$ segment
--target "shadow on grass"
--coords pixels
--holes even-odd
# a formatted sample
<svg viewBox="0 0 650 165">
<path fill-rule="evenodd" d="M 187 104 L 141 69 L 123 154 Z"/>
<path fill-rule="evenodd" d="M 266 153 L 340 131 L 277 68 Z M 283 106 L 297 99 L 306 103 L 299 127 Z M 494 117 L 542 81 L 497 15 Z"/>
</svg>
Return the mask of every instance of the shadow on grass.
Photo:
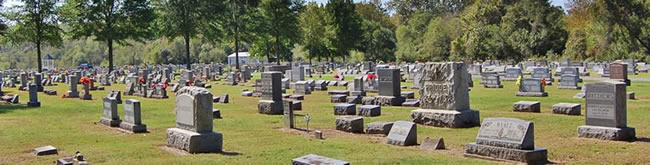
<svg viewBox="0 0 650 165">
<path fill-rule="evenodd" d="M 637 137 L 637 140 L 636 138 L 635 142 L 639 142 L 650 143 L 650 138 L 646 137 Z"/>
<path fill-rule="evenodd" d="M 5 113 L 19 109 L 38 108 L 36 107 L 30 107 L 25 104 L 10 104 L 0 103 L 0 114 Z"/>
<path fill-rule="evenodd" d="M 219 152 L 218 154 L 228 156 L 239 156 L 244 154 L 237 152 L 221 151 L 223 152 Z"/>
</svg>

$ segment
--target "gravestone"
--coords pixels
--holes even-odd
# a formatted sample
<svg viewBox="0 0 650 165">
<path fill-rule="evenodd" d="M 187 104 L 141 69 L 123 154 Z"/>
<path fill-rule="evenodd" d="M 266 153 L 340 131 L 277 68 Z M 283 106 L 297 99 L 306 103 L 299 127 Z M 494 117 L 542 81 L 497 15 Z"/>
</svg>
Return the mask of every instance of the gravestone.
<svg viewBox="0 0 650 165">
<path fill-rule="evenodd" d="M 88 83 L 83 83 L 82 85 L 83 90 L 81 94 L 80 99 L 85 100 L 92 100 L 92 95 L 90 93 L 90 84 Z"/>
<path fill-rule="evenodd" d="M 548 151 L 543 148 L 536 148 L 534 144 L 534 126 L 532 122 L 511 118 L 486 118 L 482 123 L 477 136 L 475 143 L 466 144 L 465 156 L 482 157 L 486 157 L 516 161 L 532 164 L 543 164 L 548 162 Z"/>
<path fill-rule="evenodd" d="M 42 80 L 43 82 L 43 75 L 39 73 L 35 73 L 37 74 L 34 74 L 34 81 L 32 81 L 36 84 L 37 88 L 37 92 L 43 92 L 44 88 L 43 87 Z"/>
<path fill-rule="evenodd" d="M 523 75 L 521 68 L 515 67 L 510 67 L 505 69 L 505 75 L 503 79 L 503 81 L 516 81 L 518 77 Z"/>
<path fill-rule="evenodd" d="M 525 97 L 547 97 L 548 93 L 544 91 L 544 86 L 540 83 L 542 83 L 541 79 L 537 78 L 523 78 L 519 87 L 519 91 L 516 94 L 516 96 Z"/>
<path fill-rule="evenodd" d="M 37 88 L 38 88 L 36 84 L 35 83 L 31 83 L 29 86 L 29 99 L 28 106 L 31 107 L 40 107 L 41 104 L 40 103 L 38 100 L 38 93 Z"/>
<path fill-rule="evenodd" d="M 422 88 L 419 89 L 420 97 L 420 108 L 411 112 L 412 121 L 416 123 L 421 124 L 439 127 L 460 128 L 466 128 L 480 125 L 479 115 L 479 111 L 471 110 L 469 105 L 469 98 L 467 74 L 464 63 L 446 62 L 448 63 L 427 63 L 420 72 Z"/>
<path fill-rule="evenodd" d="M 68 98 L 78 98 L 79 96 L 79 92 L 77 90 L 77 84 L 79 81 L 78 79 L 80 78 L 75 75 L 70 75 L 69 77 L 70 81 L 67 83 L 71 86 L 69 86 L 69 91 L 67 91 L 66 96 Z"/>
<path fill-rule="evenodd" d="M 305 81 L 304 80 L 304 67 L 302 66 L 293 66 L 291 72 L 291 82 Z"/>
<path fill-rule="evenodd" d="M 294 94 L 298 95 L 302 95 L 311 94 L 311 91 L 309 86 L 306 81 L 298 81 L 297 83 L 296 81 L 295 85 Z"/>
<path fill-rule="evenodd" d="M 100 118 L 100 123 L 112 127 L 116 127 L 120 125 L 121 121 L 118 114 L 117 107 L 117 101 L 113 98 L 104 98 L 103 101 L 103 117 Z"/>
<path fill-rule="evenodd" d="M 182 88 L 177 92 L 176 103 L 176 128 L 168 128 L 166 134 L 167 146 L 179 149 L 184 150 L 190 153 L 206 153 L 221 152 L 223 143 L 223 135 L 217 132 L 213 132 L 213 118 L 212 111 L 213 107 L 212 102 L 212 93 L 203 88 L 197 87 L 191 87 L 187 86 Z"/>
<path fill-rule="evenodd" d="M 560 83 L 558 86 L 558 89 L 574 89 L 578 90 L 582 88 L 579 86 L 578 85 L 578 78 L 576 75 L 568 74 L 564 74 L 561 76 Z"/>
<path fill-rule="evenodd" d="M 262 88 L 261 86 L 262 94 L 262 99 L 258 103 L 258 112 L 262 114 L 282 114 L 283 112 L 282 88 L 281 79 L 282 73 L 278 72 L 263 72 L 262 75 Z"/>
<path fill-rule="evenodd" d="M 290 129 L 294 128 L 294 115 L 292 106 L 293 102 L 294 101 L 289 100 L 285 100 L 283 101 L 284 107 L 283 111 L 284 117 L 284 124 L 285 128 L 289 128 Z"/>
<path fill-rule="evenodd" d="M 364 84 L 363 77 L 356 77 L 352 85 L 352 89 L 350 89 L 352 97 L 353 96 L 366 96 L 366 93 L 364 89 Z"/>
<path fill-rule="evenodd" d="M 112 90 L 108 93 L 107 97 L 110 98 L 114 98 L 117 102 L 117 104 L 122 104 L 121 93 L 121 91 L 117 90 L 119 91 Z"/>
<path fill-rule="evenodd" d="M 120 123 L 120 127 L 135 133 L 140 133 L 147 132 L 147 128 L 146 125 L 141 123 L 141 106 L 140 101 L 132 99 L 129 99 L 125 101 L 124 106 L 124 121 Z"/>
<path fill-rule="evenodd" d="M 229 72 L 227 75 L 226 81 L 226 85 L 236 85 L 238 84 L 237 79 L 235 76 L 237 75 L 233 72 Z"/>
<path fill-rule="evenodd" d="M 631 85 L 631 81 L 628 79 L 628 75 L 627 64 L 619 61 L 618 61 L 613 63 L 610 66 L 610 79 L 616 81 L 620 81 L 626 83 L 627 87 Z"/>
<path fill-rule="evenodd" d="M 412 122 L 402 121 L 397 121 L 393 123 L 393 124 L 387 137 L 387 139 L 386 143 L 388 144 L 404 146 L 415 145 L 417 144 L 417 126 L 416 124 Z"/>
<path fill-rule="evenodd" d="M 551 85 L 554 80 L 551 73 L 548 68 L 534 68 L 534 70 L 531 76 L 533 78 L 544 79 L 546 83 L 546 85 Z"/>
<path fill-rule="evenodd" d="M 627 127 L 627 110 L 626 88 L 625 83 L 621 82 L 605 81 L 607 82 L 599 82 L 589 83 L 585 85 L 586 89 L 586 102 L 585 111 L 586 125 L 578 127 L 578 137 L 594 138 L 606 140 L 618 140 L 629 141 L 635 139 L 635 129 L 633 128 Z"/>
<path fill-rule="evenodd" d="M 344 161 L 330 158 L 317 155 L 313 154 L 308 155 L 293 159 L 291 164 L 294 165 L 348 165 L 351 163 Z"/>
<path fill-rule="evenodd" d="M 21 85 L 19 86 L 19 90 L 28 90 L 28 77 L 27 73 L 21 73 L 20 76 Z"/>
<path fill-rule="evenodd" d="M 382 68 L 378 68 L 379 93 L 379 96 L 375 96 L 376 100 L 375 104 L 379 105 L 398 106 L 402 104 L 405 100 L 405 98 L 401 97 L 400 79 L 400 70 L 395 68 L 396 69 Z"/>
<path fill-rule="evenodd" d="M 576 77 L 575 79 L 579 82 L 582 82 L 582 79 L 580 78 L 581 72 L 580 73 L 579 68 L 572 67 L 568 67 L 563 69 L 561 75 L 572 75 Z M 560 80 L 561 82 L 561 79 Z"/>
<path fill-rule="evenodd" d="M 481 81 L 485 88 L 503 88 L 503 86 L 501 83 L 500 76 L 495 72 L 487 72 L 482 74 L 482 78 Z"/>
</svg>

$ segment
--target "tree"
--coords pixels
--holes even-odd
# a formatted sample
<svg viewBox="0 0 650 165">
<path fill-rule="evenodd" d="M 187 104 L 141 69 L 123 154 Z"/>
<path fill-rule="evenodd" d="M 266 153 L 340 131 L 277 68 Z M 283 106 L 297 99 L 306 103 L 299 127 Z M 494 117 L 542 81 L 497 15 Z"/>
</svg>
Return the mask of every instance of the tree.
<svg viewBox="0 0 650 165">
<path fill-rule="evenodd" d="M 235 52 L 236 69 L 239 70 L 240 69 L 239 60 L 239 53 L 241 50 L 240 42 L 252 42 L 252 38 L 254 38 L 254 32 L 260 30 L 256 29 L 260 27 L 255 21 L 260 19 L 256 9 L 261 0 L 225 0 L 224 4 L 228 6 L 227 7 L 221 19 L 221 28 L 225 34 L 225 39 L 229 40 L 234 42 L 235 47 L 234 54 Z"/>
<path fill-rule="evenodd" d="M 7 29 L 7 25 L 5 24 L 4 19 L 0 19 L 0 35 L 3 36 L 4 36 Z M 4 0 L 0 0 L 0 10 L 1 10 L 5 9 L 3 8 Z"/>
<path fill-rule="evenodd" d="M 272 51 L 276 55 L 277 59 L 276 61 L 279 66 L 280 63 L 280 59 L 286 59 L 291 60 L 291 50 L 295 44 L 299 43 L 301 40 L 300 30 L 298 26 L 298 15 L 302 8 L 304 1 L 300 0 L 263 0 L 260 5 L 260 12 L 263 18 L 263 21 L 266 26 L 262 32 L 272 37 L 274 44 Z"/>
<path fill-rule="evenodd" d="M 330 36 L 331 45 L 331 49 L 333 49 L 337 56 L 341 56 L 345 62 L 345 57 L 349 55 L 349 51 L 357 47 L 358 41 L 360 40 L 362 32 L 361 31 L 361 24 L 362 20 L 356 12 L 355 7 L 353 0 L 330 0 L 326 6 L 328 28 L 333 31 L 335 35 Z"/>
<path fill-rule="evenodd" d="M 48 45 L 57 47 L 61 47 L 63 42 L 61 35 L 62 30 L 59 28 L 58 23 L 56 0 L 23 0 L 24 6 L 18 6 L 18 12 L 12 15 L 13 19 L 16 23 L 10 39 L 16 43 L 30 42 L 36 45 L 37 53 L 38 72 L 42 72 L 41 46 Z"/>
<path fill-rule="evenodd" d="M 153 9 L 148 0 L 67 0 L 63 7 L 63 21 L 68 24 L 72 37 L 76 39 L 94 36 L 94 40 L 102 42 L 106 44 L 108 49 L 109 72 L 113 71 L 113 43 L 115 42 L 121 45 L 127 45 L 129 39 L 141 42 L 152 36 L 152 31 L 151 24 L 154 19 Z"/>
<path fill-rule="evenodd" d="M 377 22 L 370 21 L 364 20 L 362 26 L 363 32 L 362 39 L 359 45 L 359 50 L 365 53 L 364 58 L 365 61 L 375 61 L 379 60 L 387 62 L 396 60 L 394 54 L 396 50 L 396 41 L 394 32 L 389 29 L 382 26 Z"/>
<path fill-rule="evenodd" d="M 320 59 L 324 57 L 327 49 L 327 34 L 332 35 L 330 31 L 327 31 L 326 22 L 321 17 L 326 14 L 323 8 L 319 7 L 318 3 L 314 2 L 310 2 L 305 8 L 299 17 L 299 22 L 302 33 L 303 43 L 304 47 L 303 48 L 304 51 L 308 52 L 308 57 L 311 65 L 312 58 L 316 57 Z"/>
<path fill-rule="evenodd" d="M 201 34 L 213 37 L 219 29 L 214 26 L 215 22 L 223 8 L 223 2 L 219 0 L 161 0 L 161 2 L 156 4 L 159 10 L 160 18 L 158 22 L 161 27 L 161 33 L 170 38 L 183 37 L 185 44 L 185 58 L 187 69 L 191 69 L 191 65 L 192 61 L 190 57 L 191 52 L 190 49 L 190 39 L 196 37 Z"/>
</svg>

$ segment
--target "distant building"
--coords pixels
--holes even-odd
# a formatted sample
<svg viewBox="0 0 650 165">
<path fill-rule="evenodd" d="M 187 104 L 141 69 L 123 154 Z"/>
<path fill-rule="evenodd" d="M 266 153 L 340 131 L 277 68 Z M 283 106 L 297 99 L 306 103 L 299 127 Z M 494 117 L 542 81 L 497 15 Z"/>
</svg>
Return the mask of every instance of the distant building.
<svg viewBox="0 0 650 165">
<path fill-rule="evenodd" d="M 46 56 L 42 58 L 42 69 L 46 70 L 50 70 L 55 68 L 54 59 L 50 54 L 47 54 Z"/>
<path fill-rule="evenodd" d="M 260 64 L 260 62 L 258 59 L 252 58 L 250 56 L 249 52 L 239 52 L 238 56 L 239 58 L 239 64 L 241 65 L 256 64 Z M 236 63 L 236 54 L 234 53 L 227 56 L 228 58 L 228 64 L 231 65 L 235 65 Z"/>
</svg>

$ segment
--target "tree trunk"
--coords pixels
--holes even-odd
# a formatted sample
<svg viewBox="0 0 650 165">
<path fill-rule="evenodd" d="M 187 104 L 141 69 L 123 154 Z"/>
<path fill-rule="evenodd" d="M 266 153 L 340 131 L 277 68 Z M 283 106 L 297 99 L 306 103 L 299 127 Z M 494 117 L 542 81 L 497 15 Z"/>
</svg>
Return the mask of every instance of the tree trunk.
<svg viewBox="0 0 650 165">
<path fill-rule="evenodd" d="M 235 55 L 236 67 L 236 71 L 239 71 L 240 70 L 239 57 L 238 52 L 239 54 L 239 43 L 238 30 L 235 35 Z"/>
<path fill-rule="evenodd" d="M 276 35 L 275 38 L 276 42 L 275 40 L 276 49 L 277 61 L 276 59 L 277 65 L 280 65 L 280 57 L 279 42 L 279 36 Z"/>
<path fill-rule="evenodd" d="M 38 68 L 38 72 L 41 73 L 42 73 L 42 65 L 41 50 L 41 43 L 40 39 L 36 41 L 37 49 L 37 56 Z"/>
<path fill-rule="evenodd" d="M 113 70 L 114 65 L 113 62 L 113 41 L 112 39 L 108 39 L 107 43 L 108 47 L 109 64 L 109 72 L 110 74 Z"/>
<path fill-rule="evenodd" d="M 191 66 L 190 51 L 190 38 L 189 34 L 187 34 L 184 36 L 185 42 L 186 56 L 186 60 L 187 66 L 186 66 L 188 70 L 191 70 Z"/>
</svg>

